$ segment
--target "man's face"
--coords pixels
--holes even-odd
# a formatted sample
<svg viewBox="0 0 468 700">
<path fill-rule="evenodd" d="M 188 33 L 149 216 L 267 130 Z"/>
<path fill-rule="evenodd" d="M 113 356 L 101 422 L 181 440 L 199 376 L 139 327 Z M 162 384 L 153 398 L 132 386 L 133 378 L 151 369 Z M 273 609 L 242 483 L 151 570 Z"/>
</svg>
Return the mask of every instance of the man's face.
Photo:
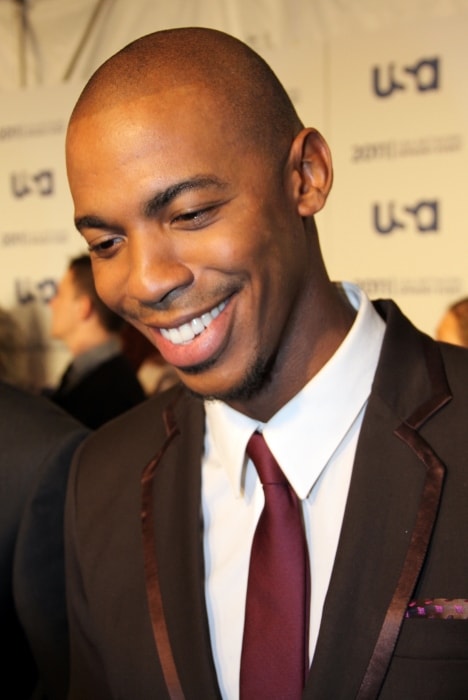
<svg viewBox="0 0 468 700">
<path fill-rule="evenodd" d="M 200 111 L 198 94 L 176 88 L 159 103 L 157 98 L 143 98 L 119 110 L 100 112 L 73 125 L 68 138 L 68 170 L 78 227 L 89 244 L 97 290 L 105 303 L 136 326 L 153 342 L 167 362 L 175 366 L 183 382 L 196 393 L 225 399 L 242 398 L 262 384 L 267 367 L 273 366 L 273 382 L 282 375 L 285 364 L 291 363 L 300 343 L 308 343 L 301 330 L 302 319 L 291 312 L 300 305 L 311 259 L 302 221 L 298 214 L 283 169 L 242 144 L 230 130 L 228 121 L 218 117 L 215 103 Z"/>
</svg>

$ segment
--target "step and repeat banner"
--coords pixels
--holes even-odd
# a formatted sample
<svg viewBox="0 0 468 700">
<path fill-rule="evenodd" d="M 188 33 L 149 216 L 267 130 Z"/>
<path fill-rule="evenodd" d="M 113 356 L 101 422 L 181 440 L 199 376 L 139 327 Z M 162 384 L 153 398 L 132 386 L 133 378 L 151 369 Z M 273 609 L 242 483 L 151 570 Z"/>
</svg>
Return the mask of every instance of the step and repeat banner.
<svg viewBox="0 0 468 700">
<path fill-rule="evenodd" d="M 393 297 L 412 320 L 432 336 L 440 317 L 448 304 L 468 294 L 468 225 L 466 218 L 468 155 L 468 93 L 465 82 L 468 69 L 468 20 L 456 17 L 429 22 L 421 21 L 411 26 L 384 32 L 365 33 L 334 42 L 329 53 L 329 139 L 334 154 L 335 174 L 334 188 L 328 204 L 329 227 L 325 244 L 334 277 L 352 279 L 362 285 L 372 297 Z"/>
<path fill-rule="evenodd" d="M 1 274 L 0 279 L 0 307 L 9 312 L 18 323 L 22 332 L 22 343 L 19 351 L 22 355 L 23 368 L 28 384 L 39 387 L 54 381 L 68 358 L 62 345 L 51 342 L 49 336 L 50 317 L 48 303 L 56 291 L 56 284 L 66 269 L 70 257 L 85 250 L 83 242 L 73 226 L 73 207 L 66 180 L 64 152 L 65 129 L 71 109 L 79 93 L 79 87 L 68 85 L 55 88 L 31 89 L 3 96 L 0 108 L 0 198 L 1 202 L 0 235 Z"/>
<path fill-rule="evenodd" d="M 372 298 L 392 296 L 417 325 L 432 335 L 446 306 L 468 293 L 466 201 L 465 182 L 468 169 L 468 93 L 466 89 L 468 19 L 460 16 L 373 32 L 362 31 L 330 40 L 327 44 L 303 39 L 283 43 L 259 25 L 242 37 L 269 61 L 287 88 L 305 124 L 319 128 L 331 146 L 335 170 L 334 186 L 325 210 L 317 218 L 323 250 L 332 278 L 359 282 Z M 65 174 L 64 141 L 67 120 L 82 85 L 66 84 L 4 93 L 0 103 L 0 239 L 2 270 L 0 281 L 0 307 L 11 312 L 23 328 L 25 372 L 34 388 L 55 382 L 68 358 L 65 349 L 49 339 L 49 302 L 70 258 L 86 249 L 73 225 L 73 211 Z"/>
</svg>

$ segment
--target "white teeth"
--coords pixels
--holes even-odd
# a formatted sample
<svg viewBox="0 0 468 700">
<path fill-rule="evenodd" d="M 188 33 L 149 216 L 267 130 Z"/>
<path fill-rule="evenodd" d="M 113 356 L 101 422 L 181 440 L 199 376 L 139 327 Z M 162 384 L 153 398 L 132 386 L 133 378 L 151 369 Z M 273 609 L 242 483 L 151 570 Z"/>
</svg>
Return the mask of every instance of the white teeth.
<svg viewBox="0 0 468 700">
<path fill-rule="evenodd" d="M 201 316 L 201 320 L 204 326 L 204 327 L 208 327 L 211 322 L 212 318 L 212 317 L 210 313 L 206 313 Z"/>
<path fill-rule="evenodd" d="M 195 335 L 197 335 L 201 333 L 205 328 L 204 323 L 203 325 L 202 319 L 198 318 L 196 318 L 192 320 L 191 325 L 193 331 Z"/>
<path fill-rule="evenodd" d="M 221 312 L 225 308 L 226 304 L 225 302 L 221 302 L 218 306 L 214 308 L 209 312 L 205 313 L 200 317 L 193 318 L 190 323 L 186 323 L 177 328 L 172 328 L 168 329 L 160 328 L 162 336 L 174 344 L 182 344 L 191 341 L 196 336 L 202 333 Z"/>
<path fill-rule="evenodd" d="M 181 326 L 178 330 L 183 343 L 192 340 L 195 336 L 190 324 L 186 323 Z"/>
<path fill-rule="evenodd" d="M 161 331 L 164 337 L 165 337 L 175 344 L 178 344 L 183 342 L 182 338 L 181 337 L 179 329 L 174 328 L 172 329 L 162 329 Z"/>
</svg>

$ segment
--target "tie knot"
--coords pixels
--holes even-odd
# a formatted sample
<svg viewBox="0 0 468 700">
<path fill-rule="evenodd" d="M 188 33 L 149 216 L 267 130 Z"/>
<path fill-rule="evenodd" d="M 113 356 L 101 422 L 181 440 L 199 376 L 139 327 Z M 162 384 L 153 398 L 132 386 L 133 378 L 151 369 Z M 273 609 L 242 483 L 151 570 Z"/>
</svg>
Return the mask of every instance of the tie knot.
<svg viewBox="0 0 468 700">
<path fill-rule="evenodd" d="M 252 435 L 248 442 L 246 450 L 249 457 L 253 462 L 255 466 L 261 482 L 263 485 L 270 484 L 287 484 L 287 480 L 285 476 L 267 445 L 262 434 L 256 431 Z"/>
</svg>

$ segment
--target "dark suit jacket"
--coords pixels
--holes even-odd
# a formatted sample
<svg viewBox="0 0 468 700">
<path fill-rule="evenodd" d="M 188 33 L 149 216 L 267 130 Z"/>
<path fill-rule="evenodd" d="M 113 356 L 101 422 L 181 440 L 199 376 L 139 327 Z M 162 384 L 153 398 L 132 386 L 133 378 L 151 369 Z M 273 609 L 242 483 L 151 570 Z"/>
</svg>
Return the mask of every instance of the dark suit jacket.
<svg viewBox="0 0 468 700">
<path fill-rule="evenodd" d="M 0 383 L 0 611 L 2 696 L 21 700 L 30 698 L 38 680 L 39 671 L 40 688 L 34 698 L 65 698 L 67 681 L 68 659 L 63 550 L 63 513 L 66 481 L 73 451 L 88 432 L 72 418 L 45 399 L 31 395 L 6 384 Z"/>
<path fill-rule="evenodd" d="M 119 354 L 101 363 L 84 376 L 81 381 L 67 391 L 59 389 L 51 394 L 50 398 L 57 404 L 89 428 L 94 429 L 140 403 L 146 398 L 145 394 L 130 363 L 123 354 Z"/>
<path fill-rule="evenodd" d="M 465 700 L 468 687 L 468 620 L 405 618 L 411 600 L 449 598 L 468 599 L 468 352 L 453 346 L 439 345 L 415 329 L 390 301 L 376 304 L 388 323 L 385 340 L 359 440 L 340 540 L 323 614 L 317 647 L 303 697 L 307 700 L 432 700 Z M 72 700 L 182 698 L 210 700 L 220 697 L 212 656 L 204 597 L 200 468 L 205 433 L 202 403 L 176 388 L 111 423 L 85 442 L 74 463 L 68 496 L 67 532 L 69 599 L 72 653 Z M 337 388 L 337 401 L 345 400 Z"/>
</svg>

